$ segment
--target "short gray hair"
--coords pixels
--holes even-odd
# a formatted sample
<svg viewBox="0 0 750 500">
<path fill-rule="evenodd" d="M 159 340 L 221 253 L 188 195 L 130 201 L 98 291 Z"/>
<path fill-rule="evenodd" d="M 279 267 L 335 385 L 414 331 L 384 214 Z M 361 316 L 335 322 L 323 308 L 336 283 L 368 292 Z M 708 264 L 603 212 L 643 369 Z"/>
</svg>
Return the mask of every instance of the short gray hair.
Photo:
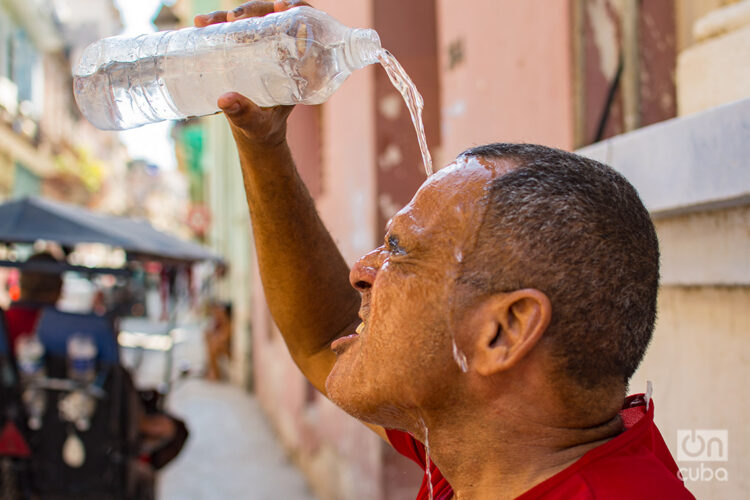
<svg viewBox="0 0 750 500">
<path fill-rule="evenodd" d="M 476 245 L 467 255 L 462 266 L 460 282 L 476 294 L 488 294 L 524 288 L 537 288 L 548 296 L 552 305 L 552 320 L 542 340 L 553 350 L 563 372 L 585 387 L 594 388 L 612 381 L 628 381 L 642 360 L 653 333 L 659 275 L 659 248 L 653 223 L 635 189 L 624 177 L 608 166 L 574 154 L 542 146 L 525 144 L 492 144 L 467 150 L 459 156 L 510 160 L 516 168 L 490 182 L 485 197 L 486 210 L 477 233 Z"/>
</svg>

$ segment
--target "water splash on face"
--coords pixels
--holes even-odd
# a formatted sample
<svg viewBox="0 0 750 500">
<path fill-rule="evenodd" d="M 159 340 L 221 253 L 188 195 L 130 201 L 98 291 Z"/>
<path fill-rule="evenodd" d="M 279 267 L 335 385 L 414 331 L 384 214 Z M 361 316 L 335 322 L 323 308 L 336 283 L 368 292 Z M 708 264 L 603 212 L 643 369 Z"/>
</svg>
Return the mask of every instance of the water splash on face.
<svg viewBox="0 0 750 500">
<path fill-rule="evenodd" d="M 459 367 L 463 373 L 468 373 L 468 367 L 466 355 L 460 351 L 456 343 L 455 338 L 452 338 L 452 343 L 453 357 Z"/>
<path fill-rule="evenodd" d="M 460 248 L 456 248 L 454 254 L 456 260 L 458 264 L 462 263 L 463 259 L 463 253 Z"/>
<path fill-rule="evenodd" d="M 432 483 L 431 462 L 430 455 L 429 434 L 428 429 L 423 419 L 420 418 L 420 422 L 424 432 L 425 461 L 425 474 L 426 474 L 429 491 L 429 500 L 433 500 L 433 487 Z"/>
</svg>

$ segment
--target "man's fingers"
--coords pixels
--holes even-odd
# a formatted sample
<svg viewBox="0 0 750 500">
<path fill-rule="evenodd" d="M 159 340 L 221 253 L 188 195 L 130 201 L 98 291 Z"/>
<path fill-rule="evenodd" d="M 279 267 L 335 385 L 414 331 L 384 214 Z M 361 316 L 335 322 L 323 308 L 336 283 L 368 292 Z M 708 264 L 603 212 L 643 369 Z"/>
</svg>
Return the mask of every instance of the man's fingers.
<svg viewBox="0 0 750 500">
<path fill-rule="evenodd" d="M 309 3 L 303 0 L 276 0 L 274 3 L 274 11 L 279 12 L 287 10 L 294 7 L 305 6 L 312 7 Z"/>
<path fill-rule="evenodd" d="M 198 15 L 194 17 L 194 25 L 197 27 L 204 27 L 213 24 L 219 23 L 252 17 L 260 17 L 275 12 L 280 12 L 298 6 L 310 6 L 309 3 L 303 0 L 278 0 L 274 1 L 262 0 L 253 0 L 242 5 L 231 11 L 216 11 L 209 14 Z"/>
<path fill-rule="evenodd" d="M 310 6 L 309 3 L 303 0 L 278 0 L 274 1 L 254 0 L 244 4 L 229 12 L 228 17 L 229 21 L 251 17 L 260 17 L 271 13 L 284 11 L 294 7 L 303 6 Z"/>
<path fill-rule="evenodd" d="M 227 11 L 216 11 L 208 14 L 196 15 L 194 18 L 194 25 L 197 27 L 204 27 L 213 24 L 225 22 L 227 21 Z"/>
<path fill-rule="evenodd" d="M 278 0 L 274 1 L 260 0 L 253 0 L 242 5 L 231 11 L 217 11 L 207 14 L 197 15 L 193 18 L 195 27 L 204 27 L 213 24 L 219 23 L 252 17 L 260 17 L 271 13 L 284 11 L 294 7 L 303 6 L 312 6 L 304 0 Z"/>
<path fill-rule="evenodd" d="M 228 12 L 227 20 L 231 21 L 251 17 L 260 17 L 274 12 L 274 2 L 270 1 L 257 0 L 253 0 L 243 4 L 232 11 Z"/>
</svg>

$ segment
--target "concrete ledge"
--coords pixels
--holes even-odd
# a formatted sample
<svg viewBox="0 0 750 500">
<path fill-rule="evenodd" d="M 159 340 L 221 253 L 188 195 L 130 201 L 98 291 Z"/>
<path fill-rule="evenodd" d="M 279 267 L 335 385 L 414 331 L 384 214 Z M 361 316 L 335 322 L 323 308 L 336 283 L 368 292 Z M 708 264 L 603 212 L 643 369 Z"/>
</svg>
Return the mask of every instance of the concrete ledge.
<svg viewBox="0 0 750 500">
<path fill-rule="evenodd" d="M 615 137 L 579 150 L 579 154 L 611 165 L 629 179 L 637 189 L 646 206 L 655 218 L 750 204 L 750 99 L 744 99 L 689 116 L 670 120 Z"/>
</svg>

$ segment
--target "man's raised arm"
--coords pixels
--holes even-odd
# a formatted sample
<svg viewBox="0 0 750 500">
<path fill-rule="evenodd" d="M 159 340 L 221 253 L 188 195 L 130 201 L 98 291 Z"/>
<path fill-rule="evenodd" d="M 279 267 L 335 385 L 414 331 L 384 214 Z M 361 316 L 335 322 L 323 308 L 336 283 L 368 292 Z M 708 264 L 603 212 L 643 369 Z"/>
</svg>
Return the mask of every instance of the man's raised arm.
<svg viewBox="0 0 750 500">
<path fill-rule="evenodd" d="M 358 323 L 359 293 L 350 286 L 348 279 L 349 269 L 330 235 L 319 218 L 312 199 L 297 173 L 286 139 L 286 120 L 293 107 L 260 108 L 238 93 L 227 93 L 220 97 L 218 103 L 228 119 L 238 148 L 247 199 L 251 216 L 260 273 L 270 310 L 296 363 L 314 386 L 325 394 L 325 381 L 335 361 L 335 356 L 328 347 L 335 338 L 353 332 Z M 253 16 L 260 16 L 296 5 L 303 2 L 265 2 L 253 1 L 231 12 L 217 12 L 195 18 L 196 27 Z"/>
</svg>

